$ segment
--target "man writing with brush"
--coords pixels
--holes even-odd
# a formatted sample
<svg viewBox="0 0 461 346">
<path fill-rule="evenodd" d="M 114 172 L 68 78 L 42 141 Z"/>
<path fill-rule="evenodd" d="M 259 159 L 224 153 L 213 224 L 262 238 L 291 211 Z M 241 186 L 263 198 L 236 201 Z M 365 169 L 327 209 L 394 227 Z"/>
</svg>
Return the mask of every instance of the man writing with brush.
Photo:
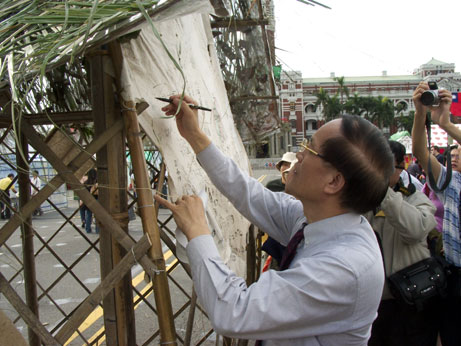
<svg viewBox="0 0 461 346">
<path fill-rule="evenodd" d="M 366 345 L 381 296 L 384 280 L 384 274 L 380 250 L 370 225 L 360 214 L 378 206 L 386 193 L 389 178 L 393 171 L 393 156 L 386 140 L 377 128 L 363 118 L 348 116 L 329 122 L 318 130 L 310 142 L 302 142 L 304 151 L 297 153 L 298 163 L 289 171 L 285 191 L 296 199 L 284 193 L 272 193 L 255 180 L 239 170 L 233 161 L 223 155 L 200 129 L 196 112 L 186 104 L 196 104 L 194 100 L 186 96 L 176 119 L 179 132 L 188 141 L 211 180 L 245 217 L 287 247 L 281 262 L 281 271 L 270 270 L 262 274 L 257 283 L 247 286 L 244 279 L 236 276 L 222 261 L 208 229 L 202 202 L 198 196 L 183 196 L 173 204 L 156 195 L 155 200 L 172 211 L 177 224 L 189 240 L 187 252 L 191 266 L 195 289 L 217 333 L 244 339 L 258 339 L 258 344 L 269 345 Z M 175 115 L 181 96 L 171 96 L 172 103 L 161 109 L 168 115 Z"/>
</svg>

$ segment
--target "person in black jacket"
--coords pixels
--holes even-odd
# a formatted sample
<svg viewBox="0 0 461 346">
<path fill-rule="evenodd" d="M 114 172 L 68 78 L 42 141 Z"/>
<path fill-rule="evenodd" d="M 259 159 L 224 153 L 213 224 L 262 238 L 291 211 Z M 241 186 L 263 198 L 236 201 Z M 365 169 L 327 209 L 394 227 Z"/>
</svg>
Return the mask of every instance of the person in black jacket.
<svg viewBox="0 0 461 346">
<path fill-rule="evenodd" d="M 284 192 L 285 188 L 286 174 L 283 173 L 289 169 L 292 163 L 297 161 L 295 153 L 291 152 L 286 152 L 283 156 L 281 160 L 276 164 L 276 168 L 281 172 L 281 178 L 275 179 L 269 182 L 265 187 L 274 192 Z M 270 264 L 270 268 L 277 269 L 282 257 L 286 247 L 282 245 L 274 239 L 269 236 L 262 246 L 262 250 L 269 254 L 271 257 Z"/>
</svg>

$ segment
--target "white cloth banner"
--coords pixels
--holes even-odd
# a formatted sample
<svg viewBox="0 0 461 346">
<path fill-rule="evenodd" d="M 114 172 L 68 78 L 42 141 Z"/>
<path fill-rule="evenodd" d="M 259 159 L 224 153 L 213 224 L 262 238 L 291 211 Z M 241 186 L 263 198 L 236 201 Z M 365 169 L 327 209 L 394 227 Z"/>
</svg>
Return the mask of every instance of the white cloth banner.
<svg viewBox="0 0 461 346">
<path fill-rule="evenodd" d="M 154 35 L 150 25 L 145 23 L 138 37 L 122 44 L 124 63 L 122 75 L 122 96 L 124 100 L 145 101 L 151 106 L 139 116 L 140 125 L 155 145 L 160 149 L 165 160 L 169 176 L 169 194 L 172 201 L 185 194 L 197 194 L 203 190 L 208 194 L 207 213 L 209 224 L 214 226 L 212 230 L 213 237 L 224 260 L 238 275 L 244 275 L 246 268 L 246 237 L 249 224 L 215 188 L 197 162 L 196 157 L 189 145 L 179 134 L 174 118 L 164 119 L 161 109 L 166 104 L 155 99 L 181 93 L 183 85 L 181 74 L 176 68 L 159 41 Z M 199 104 L 212 109 L 212 112 L 199 111 L 199 118 L 202 129 L 225 154 L 233 158 L 244 171 L 250 172 L 250 165 L 244 147 L 236 129 L 229 105 L 226 90 L 222 79 L 210 26 L 208 15 L 196 13 L 169 20 L 155 23 L 155 27 L 161 33 L 163 41 L 183 69 L 186 80 L 186 93 L 195 99 Z"/>
</svg>

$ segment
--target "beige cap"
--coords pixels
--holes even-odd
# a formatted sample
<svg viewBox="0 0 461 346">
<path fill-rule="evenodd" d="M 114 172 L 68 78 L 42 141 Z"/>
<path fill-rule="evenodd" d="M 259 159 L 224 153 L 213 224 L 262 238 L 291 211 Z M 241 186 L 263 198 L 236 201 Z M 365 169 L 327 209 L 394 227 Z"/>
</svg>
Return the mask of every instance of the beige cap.
<svg viewBox="0 0 461 346">
<path fill-rule="evenodd" d="M 296 154 L 292 152 L 285 152 L 281 160 L 277 162 L 276 167 L 279 171 L 281 166 L 283 162 L 287 162 L 291 164 L 292 162 L 296 160 Z"/>
<path fill-rule="evenodd" d="M 281 172 L 282 174 L 287 173 L 293 168 L 298 161 L 296 158 L 295 160 L 291 162 L 290 167 L 286 169 L 282 172 Z"/>
</svg>

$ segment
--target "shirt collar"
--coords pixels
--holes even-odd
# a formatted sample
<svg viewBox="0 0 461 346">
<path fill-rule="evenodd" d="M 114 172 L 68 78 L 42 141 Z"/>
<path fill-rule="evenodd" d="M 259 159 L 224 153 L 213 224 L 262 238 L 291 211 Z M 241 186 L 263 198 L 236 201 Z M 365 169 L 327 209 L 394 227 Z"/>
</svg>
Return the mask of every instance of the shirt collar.
<svg viewBox="0 0 461 346">
<path fill-rule="evenodd" d="M 353 213 L 346 213 L 339 215 L 321 220 L 307 225 L 304 229 L 304 233 L 306 244 L 312 245 L 318 243 L 333 239 L 339 236 L 344 235 L 344 231 L 351 228 L 352 226 L 360 224 L 366 220 L 359 214 Z"/>
</svg>

